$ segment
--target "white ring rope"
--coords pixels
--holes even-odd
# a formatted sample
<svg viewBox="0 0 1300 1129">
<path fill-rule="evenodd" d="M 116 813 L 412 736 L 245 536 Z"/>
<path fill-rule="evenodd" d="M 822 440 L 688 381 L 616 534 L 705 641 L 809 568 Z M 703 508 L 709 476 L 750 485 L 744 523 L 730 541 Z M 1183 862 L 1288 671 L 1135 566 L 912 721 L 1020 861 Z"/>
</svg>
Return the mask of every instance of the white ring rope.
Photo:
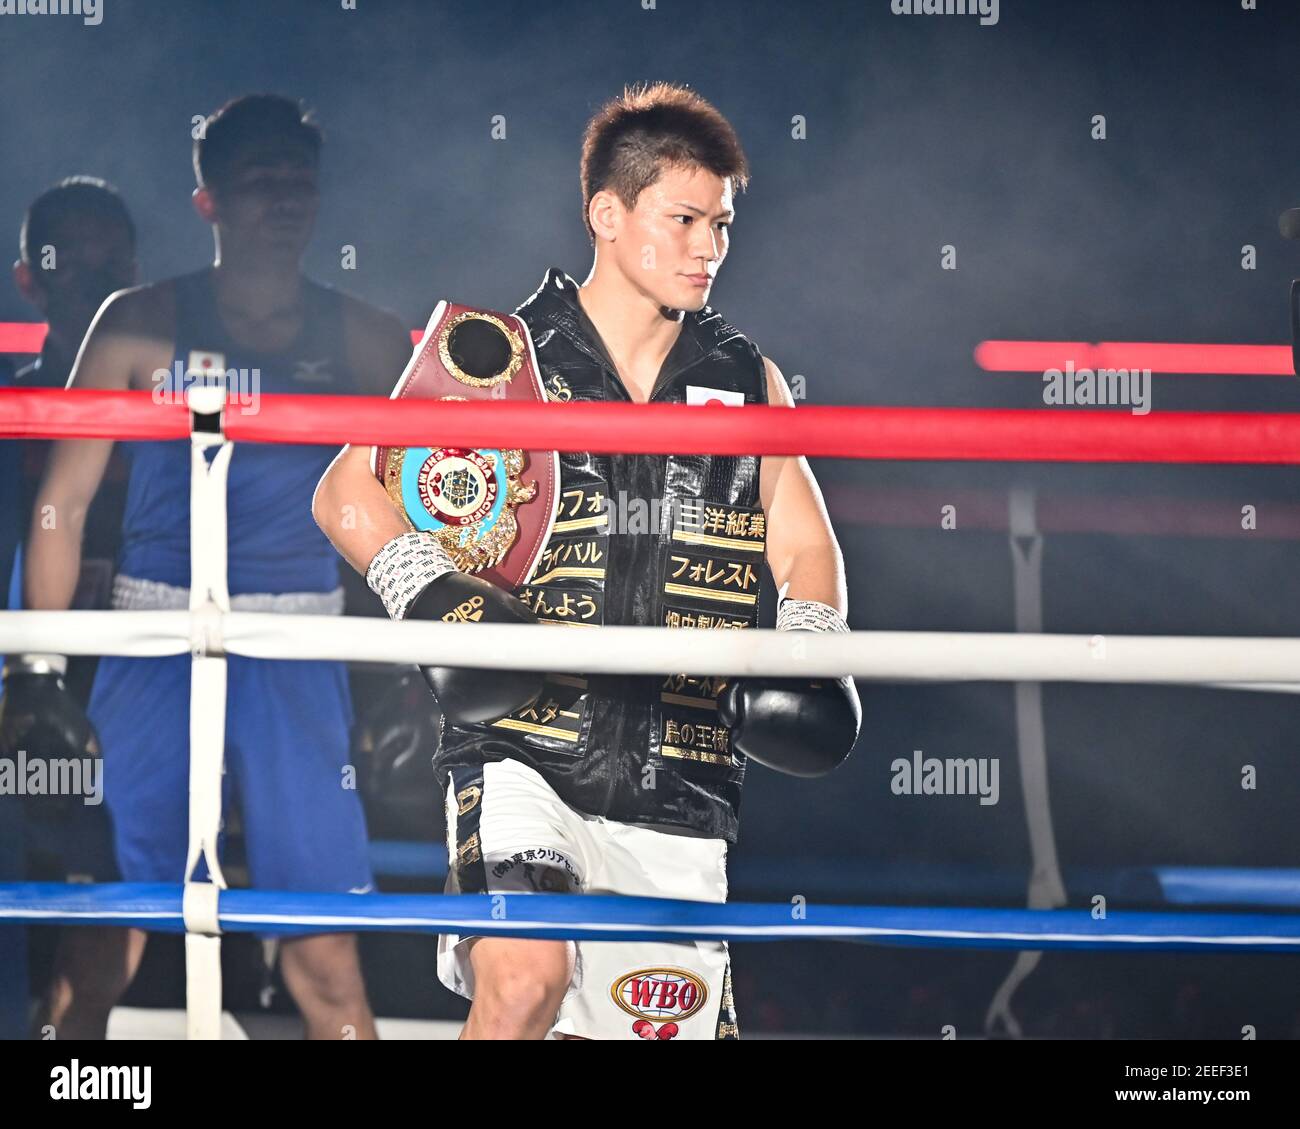
<svg viewBox="0 0 1300 1129">
<path fill-rule="evenodd" d="M 527 625 L 396 622 L 375 618 L 236 612 L 216 614 L 204 608 L 204 626 L 219 626 L 225 653 L 266 659 L 346 661 L 582 673 L 631 674 L 676 673 L 684 668 L 697 675 L 836 677 L 846 674 L 868 681 L 1039 681 L 1176 684 L 1289 691 L 1300 690 L 1300 638 L 1161 636 L 1097 636 L 1045 634 L 855 631 L 845 634 L 760 630 L 693 631 L 666 628 L 607 626 L 581 632 L 573 646 L 557 647 L 553 628 Z M 42 612 L 0 612 L 0 652 L 45 651 L 71 655 L 162 656 L 189 653 L 194 630 L 190 612 L 76 611 Z"/>
</svg>

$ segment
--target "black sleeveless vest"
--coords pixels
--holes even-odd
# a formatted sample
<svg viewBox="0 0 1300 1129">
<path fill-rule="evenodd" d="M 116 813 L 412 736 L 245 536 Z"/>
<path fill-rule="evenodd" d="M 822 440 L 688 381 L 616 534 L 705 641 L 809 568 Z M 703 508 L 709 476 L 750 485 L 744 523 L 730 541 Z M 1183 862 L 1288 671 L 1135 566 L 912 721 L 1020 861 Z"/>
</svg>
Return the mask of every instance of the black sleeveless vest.
<svg viewBox="0 0 1300 1129">
<path fill-rule="evenodd" d="M 602 625 L 661 625 L 686 632 L 757 627 L 760 578 L 765 558 L 765 519 L 759 496 L 759 456 L 562 454 L 556 521 L 531 583 L 516 590 L 562 647 L 581 649 L 583 627 Z M 695 835 L 735 841 L 745 763 L 718 719 L 716 700 L 725 680 L 675 673 L 665 676 L 548 675 L 543 693 L 531 706 L 488 725 L 456 726 L 443 721 L 435 766 L 444 785 L 447 773 L 510 757 L 531 765 L 574 810 L 622 822 L 673 826 Z M 574 280 L 553 267 L 538 290 L 516 311 L 529 327 L 549 399 L 558 402 L 631 400 L 578 301 Z M 683 327 L 658 376 L 651 402 L 687 403 L 689 385 L 706 401 L 719 390 L 752 404 L 767 403 L 765 369 L 757 347 L 708 307 L 684 316 Z M 689 655 L 690 639 L 683 637 L 682 656 Z"/>
</svg>

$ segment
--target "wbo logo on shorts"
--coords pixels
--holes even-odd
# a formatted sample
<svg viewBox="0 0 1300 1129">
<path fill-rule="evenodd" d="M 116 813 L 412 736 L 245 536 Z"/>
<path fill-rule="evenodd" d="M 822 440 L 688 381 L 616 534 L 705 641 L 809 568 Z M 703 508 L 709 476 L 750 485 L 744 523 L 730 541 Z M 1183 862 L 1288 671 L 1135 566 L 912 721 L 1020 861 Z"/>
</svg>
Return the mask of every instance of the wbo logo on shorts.
<svg viewBox="0 0 1300 1129">
<path fill-rule="evenodd" d="M 611 995 L 616 1005 L 636 1019 L 632 1031 L 643 1039 L 670 1040 L 680 1032 L 679 1024 L 699 1011 L 707 1001 L 708 991 L 702 979 L 693 973 L 679 968 L 663 967 L 637 970 L 622 976 L 611 986 Z"/>
</svg>

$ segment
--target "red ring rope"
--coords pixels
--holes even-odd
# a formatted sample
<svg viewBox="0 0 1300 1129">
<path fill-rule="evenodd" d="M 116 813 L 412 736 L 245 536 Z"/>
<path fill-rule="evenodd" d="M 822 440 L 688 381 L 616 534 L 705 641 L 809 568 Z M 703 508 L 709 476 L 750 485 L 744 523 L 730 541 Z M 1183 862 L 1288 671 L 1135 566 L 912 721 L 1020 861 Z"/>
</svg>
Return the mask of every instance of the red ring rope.
<svg viewBox="0 0 1300 1129">
<path fill-rule="evenodd" d="M 236 441 L 323 444 L 450 445 L 625 453 L 684 453 L 793 455 L 888 460 L 915 460 L 1287 464 L 1300 464 L 1300 414 L 1168 412 L 1137 416 L 1120 411 L 838 407 L 804 406 L 793 412 L 786 408 L 619 404 L 615 403 L 521 404 L 509 402 L 398 402 L 376 397 L 264 395 L 253 413 L 230 403 L 224 419 L 225 435 Z M 136 439 L 182 438 L 189 433 L 188 411 L 182 404 L 155 404 L 148 392 L 0 390 L 0 437 L 62 437 Z"/>
</svg>

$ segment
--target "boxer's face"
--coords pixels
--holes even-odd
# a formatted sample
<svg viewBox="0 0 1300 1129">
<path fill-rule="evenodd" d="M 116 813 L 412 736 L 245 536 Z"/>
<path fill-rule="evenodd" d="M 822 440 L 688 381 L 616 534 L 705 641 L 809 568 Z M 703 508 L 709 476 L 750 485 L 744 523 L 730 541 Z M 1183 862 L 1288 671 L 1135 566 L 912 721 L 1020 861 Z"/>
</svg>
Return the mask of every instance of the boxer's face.
<svg viewBox="0 0 1300 1129">
<path fill-rule="evenodd" d="M 702 168 L 666 167 L 656 181 L 641 192 L 633 209 L 618 208 L 613 222 L 617 231 L 612 247 L 623 274 L 661 306 L 676 310 L 697 311 L 707 304 L 712 283 L 729 247 L 729 227 L 734 217 L 731 181 Z"/>
<path fill-rule="evenodd" d="M 222 233 L 223 247 L 233 242 L 243 250 L 268 252 L 290 256 L 301 256 L 310 240 L 319 207 L 318 166 L 309 149 L 280 145 L 272 149 L 252 149 L 237 160 L 230 173 L 212 193 L 216 208 L 215 219 Z"/>
<path fill-rule="evenodd" d="M 111 294 L 136 284 L 137 272 L 133 240 L 125 224 L 117 220 L 89 214 L 72 214 L 61 219 L 53 230 L 53 269 L 40 269 L 35 263 L 30 273 L 34 285 L 23 292 L 44 314 L 52 329 L 74 345 L 79 344 L 99 308 Z M 39 262 L 43 256 L 38 251 L 34 258 Z"/>
</svg>

